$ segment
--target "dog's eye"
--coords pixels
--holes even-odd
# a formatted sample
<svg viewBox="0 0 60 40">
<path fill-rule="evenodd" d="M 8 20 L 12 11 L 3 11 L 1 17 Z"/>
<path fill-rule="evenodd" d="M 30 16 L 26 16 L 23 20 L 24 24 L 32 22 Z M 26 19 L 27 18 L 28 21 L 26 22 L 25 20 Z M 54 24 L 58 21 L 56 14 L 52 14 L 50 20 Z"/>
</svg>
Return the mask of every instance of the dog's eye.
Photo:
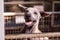
<svg viewBox="0 0 60 40">
<path fill-rule="evenodd" d="M 35 12 L 33 13 L 37 15 L 37 13 Z"/>
</svg>

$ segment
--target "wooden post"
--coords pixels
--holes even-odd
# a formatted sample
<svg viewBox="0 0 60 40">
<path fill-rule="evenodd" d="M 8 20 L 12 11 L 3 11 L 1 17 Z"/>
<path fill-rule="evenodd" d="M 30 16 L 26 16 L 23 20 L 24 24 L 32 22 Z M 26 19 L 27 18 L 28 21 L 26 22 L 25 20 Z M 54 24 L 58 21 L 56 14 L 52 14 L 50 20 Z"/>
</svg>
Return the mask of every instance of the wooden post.
<svg viewBox="0 0 60 40">
<path fill-rule="evenodd" d="M 3 0 L 1 0 L 0 3 L 0 40 L 4 40 L 4 23 L 3 12 L 4 12 L 3 9 L 4 8 L 3 4 Z"/>
</svg>

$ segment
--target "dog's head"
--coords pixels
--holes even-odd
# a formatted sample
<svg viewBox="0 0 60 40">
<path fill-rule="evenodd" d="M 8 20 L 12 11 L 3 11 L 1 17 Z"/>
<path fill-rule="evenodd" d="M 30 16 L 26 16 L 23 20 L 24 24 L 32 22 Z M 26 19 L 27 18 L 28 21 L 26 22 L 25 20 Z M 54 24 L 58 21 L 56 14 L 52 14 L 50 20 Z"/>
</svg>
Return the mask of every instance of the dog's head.
<svg viewBox="0 0 60 40">
<path fill-rule="evenodd" d="M 26 20 L 25 24 L 29 26 L 35 25 L 33 24 L 36 23 L 38 19 L 39 20 L 41 17 L 40 12 L 35 8 L 31 7 L 29 8 L 27 8 L 25 12 L 25 22 Z"/>
<path fill-rule="evenodd" d="M 39 19 L 48 15 L 50 15 L 48 13 L 40 12 L 39 11 L 39 10 L 33 7 L 30 7 L 28 8 L 21 5 L 18 5 L 21 7 L 25 9 L 25 23 L 27 26 L 31 26 L 35 24 L 33 23 L 36 23 Z"/>
</svg>

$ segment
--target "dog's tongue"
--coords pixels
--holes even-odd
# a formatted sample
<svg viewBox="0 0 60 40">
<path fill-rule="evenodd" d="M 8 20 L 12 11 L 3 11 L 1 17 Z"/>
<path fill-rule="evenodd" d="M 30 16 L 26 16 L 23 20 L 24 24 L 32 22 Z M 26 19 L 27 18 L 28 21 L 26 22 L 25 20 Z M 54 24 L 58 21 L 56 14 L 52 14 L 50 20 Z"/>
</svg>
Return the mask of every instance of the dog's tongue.
<svg viewBox="0 0 60 40">
<path fill-rule="evenodd" d="M 30 24 L 31 26 L 32 22 L 26 22 L 25 24 L 29 26 Z"/>
</svg>

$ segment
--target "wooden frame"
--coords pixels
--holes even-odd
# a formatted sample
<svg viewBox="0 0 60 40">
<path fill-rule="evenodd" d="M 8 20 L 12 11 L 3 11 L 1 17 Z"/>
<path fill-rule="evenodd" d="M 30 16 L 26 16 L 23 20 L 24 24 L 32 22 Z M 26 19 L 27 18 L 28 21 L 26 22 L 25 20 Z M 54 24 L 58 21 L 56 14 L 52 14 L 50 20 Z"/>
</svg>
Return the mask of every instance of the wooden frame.
<svg viewBox="0 0 60 40">
<path fill-rule="evenodd" d="M 59 13 L 60 13 L 60 12 L 56 12 L 57 13 L 52 13 L 53 15 L 51 17 L 51 25 L 54 27 L 59 27 L 60 25 L 59 24 L 57 25 L 54 24 L 54 14 L 58 13 L 60 15 Z M 56 3 L 60 3 L 60 1 L 53 1 L 52 8 L 52 12 L 55 12 L 54 9 L 54 4 Z"/>
</svg>

